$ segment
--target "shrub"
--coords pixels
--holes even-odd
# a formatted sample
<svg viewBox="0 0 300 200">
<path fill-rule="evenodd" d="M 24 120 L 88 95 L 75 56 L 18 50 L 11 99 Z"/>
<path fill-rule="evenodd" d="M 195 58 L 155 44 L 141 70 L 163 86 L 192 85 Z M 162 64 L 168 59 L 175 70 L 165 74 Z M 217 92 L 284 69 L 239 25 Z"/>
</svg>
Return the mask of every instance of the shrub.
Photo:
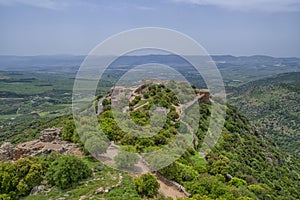
<svg viewBox="0 0 300 200">
<path fill-rule="evenodd" d="M 14 163 L 9 162 L 3 163 L 5 162 L 0 162 L 0 199 L 17 199 L 21 196 L 27 195 L 33 187 L 39 185 L 42 180 L 43 171 L 42 166 L 35 158 L 23 158 Z"/>
<path fill-rule="evenodd" d="M 73 139 L 75 139 L 73 135 L 74 135 L 74 132 L 76 135 L 75 130 L 75 124 L 73 120 L 68 120 L 63 127 L 62 132 L 62 139 L 68 141 L 73 141 Z"/>
<path fill-rule="evenodd" d="M 144 174 L 140 177 L 135 179 L 135 184 L 137 192 L 141 195 L 145 196 L 152 197 L 157 193 L 159 188 L 159 184 L 155 176 L 151 174 L 147 173 L 149 174 Z"/>
<path fill-rule="evenodd" d="M 62 156 L 58 158 L 53 162 L 52 162 L 46 174 L 46 180 L 47 180 L 49 184 L 57 186 L 63 189 L 73 186 L 81 180 L 86 178 L 90 176 L 91 175 L 91 171 L 85 163 L 80 159 L 74 156 Z"/>
<path fill-rule="evenodd" d="M 73 119 L 71 119 L 67 121 L 66 122 L 63 127 L 61 134 L 62 139 L 68 141 L 80 144 L 81 146 L 81 142 L 79 137 L 76 131 L 75 123 L 74 123 Z"/>
<path fill-rule="evenodd" d="M 234 177 L 228 182 L 229 185 L 236 186 L 236 187 L 243 186 L 247 185 L 246 181 L 242 179 Z"/>
</svg>

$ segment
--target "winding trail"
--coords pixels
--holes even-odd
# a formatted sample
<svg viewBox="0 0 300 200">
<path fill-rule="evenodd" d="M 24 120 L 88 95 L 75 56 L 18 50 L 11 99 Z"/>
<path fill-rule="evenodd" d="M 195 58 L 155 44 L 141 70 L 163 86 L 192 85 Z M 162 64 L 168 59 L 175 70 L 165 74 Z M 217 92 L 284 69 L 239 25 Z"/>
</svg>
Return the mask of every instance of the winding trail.
<svg viewBox="0 0 300 200">
<path fill-rule="evenodd" d="M 178 198 L 183 198 L 187 196 L 182 192 L 181 192 L 174 186 L 169 185 L 167 184 L 163 181 L 157 177 L 157 181 L 158 181 L 160 185 L 159 189 L 159 193 L 164 195 L 166 197 L 171 197 L 171 198 L 176 200 Z"/>
<path fill-rule="evenodd" d="M 134 108 L 133 111 L 135 111 L 149 104 L 149 102 L 147 102 Z"/>
</svg>

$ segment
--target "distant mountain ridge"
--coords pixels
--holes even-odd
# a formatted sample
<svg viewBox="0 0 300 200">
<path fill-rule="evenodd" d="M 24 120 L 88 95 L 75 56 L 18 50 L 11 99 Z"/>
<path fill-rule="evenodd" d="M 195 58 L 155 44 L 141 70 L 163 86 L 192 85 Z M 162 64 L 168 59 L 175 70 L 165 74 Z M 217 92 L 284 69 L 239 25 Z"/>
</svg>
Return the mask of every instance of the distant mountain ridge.
<svg viewBox="0 0 300 200">
<path fill-rule="evenodd" d="M 237 57 L 229 55 L 212 55 L 211 57 L 215 62 L 222 76 L 226 89 L 229 92 L 236 87 L 247 82 L 273 76 L 277 74 L 300 71 L 300 58 L 276 58 L 268 56 L 262 56 L 258 55 L 252 56 L 241 56 Z M 82 55 L 77 56 L 67 55 L 51 55 L 49 56 L 0 56 L 0 71 L 20 71 L 44 73 L 69 74 L 75 77 L 76 74 L 81 64 L 86 57 Z M 186 60 L 179 56 L 173 55 L 131 55 L 119 57 L 111 64 L 106 72 L 108 76 L 117 78 L 122 76 L 127 71 L 137 66 L 152 63 L 157 63 L 169 66 L 173 68 L 183 75 L 190 82 L 197 87 L 202 88 L 207 87 L 203 79 L 199 77 L 199 73 Z"/>
<path fill-rule="evenodd" d="M 59 63 L 59 64 L 74 65 L 79 66 L 86 56 L 84 55 L 47 55 L 25 56 L 3 55 L 0 55 L 0 70 L 12 70 L 12 68 L 17 71 L 19 66 L 23 71 L 22 67 L 28 66 L 32 66 L 49 67 L 54 66 Z M 247 56 L 218 55 L 211 55 L 211 57 L 215 62 L 219 63 L 220 61 L 232 63 L 265 63 L 296 62 L 300 63 L 300 58 L 292 57 L 287 57 L 279 58 L 268 56 L 261 55 Z M 178 61 L 177 56 L 173 55 L 130 55 L 128 56 L 123 56 L 125 62 L 129 62 L 138 57 L 144 60 L 149 61 L 158 61 L 164 59 L 170 62 Z"/>
</svg>

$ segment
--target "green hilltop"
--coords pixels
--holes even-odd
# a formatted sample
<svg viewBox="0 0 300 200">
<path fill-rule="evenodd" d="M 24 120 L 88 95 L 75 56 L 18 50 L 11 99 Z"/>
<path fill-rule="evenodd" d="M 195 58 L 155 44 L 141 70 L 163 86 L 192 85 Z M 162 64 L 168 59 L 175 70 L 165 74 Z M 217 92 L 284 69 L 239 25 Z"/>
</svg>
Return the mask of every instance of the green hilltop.
<svg viewBox="0 0 300 200">
<path fill-rule="evenodd" d="M 198 141 L 192 145 L 173 163 L 157 172 L 155 179 L 150 175 L 139 178 L 132 174 L 122 172 L 123 181 L 119 187 L 115 187 L 120 179 L 119 171 L 103 165 L 95 160 L 83 149 L 86 155 L 81 158 L 71 156 L 51 154 L 50 156 L 36 156 L 32 158 L 23 158 L 14 163 L 8 161 L 0 163 L 0 199 L 17 199 L 21 197 L 27 199 L 82 199 L 86 198 L 99 199 L 167 199 L 167 195 L 161 191 L 157 194 L 156 179 L 161 180 L 157 174 L 169 180 L 181 185 L 190 196 L 184 197 L 190 200 L 213 199 L 299 199 L 300 195 L 300 161 L 298 157 L 291 156 L 277 147 L 271 138 L 258 128 L 251 124 L 248 119 L 238 111 L 236 107 L 227 104 L 226 121 L 220 138 L 217 144 L 204 159 L 198 152 L 208 128 L 211 115 L 211 107 L 214 102 L 207 102 L 199 98 L 200 115 L 199 126 L 194 139 Z M 119 129 L 113 118 L 111 110 L 111 102 L 109 98 L 102 102 L 103 111 L 99 116 L 99 122 L 107 137 L 112 140 L 124 150 L 141 153 L 155 150 L 169 143 L 182 127 L 178 122 L 178 114 L 175 107 L 181 103 L 168 88 L 158 84 L 149 84 L 140 91 L 141 97 L 134 97 L 129 106 L 130 116 L 133 121 L 143 126 L 149 124 L 149 111 L 151 106 L 157 104 L 168 109 L 166 124 L 160 132 L 153 137 L 145 138 L 136 138 Z M 62 135 L 63 139 L 82 145 L 78 138 L 72 118 L 68 116 L 64 116 L 52 121 L 41 121 L 24 130 L 30 136 L 30 130 L 34 127 L 36 133 L 36 129 L 43 129 L 47 124 L 63 126 Z M 66 161 L 68 170 L 75 166 L 80 166 L 84 171 L 78 174 L 67 173 L 66 165 L 61 165 Z M 29 195 L 32 188 L 39 185 L 45 185 L 44 190 L 35 195 Z M 100 188 L 110 187 L 109 192 L 95 192 Z M 36 177 L 34 183 L 29 181 L 32 176 Z M 129 160 L 120 156 L 120 162 Z M 24 170 L 20 174 L 19 167 Z M 21 141 L 16 139 L 16 143 Z M 132 163 L 136 162 L 133 158 Z"/>
</svg>

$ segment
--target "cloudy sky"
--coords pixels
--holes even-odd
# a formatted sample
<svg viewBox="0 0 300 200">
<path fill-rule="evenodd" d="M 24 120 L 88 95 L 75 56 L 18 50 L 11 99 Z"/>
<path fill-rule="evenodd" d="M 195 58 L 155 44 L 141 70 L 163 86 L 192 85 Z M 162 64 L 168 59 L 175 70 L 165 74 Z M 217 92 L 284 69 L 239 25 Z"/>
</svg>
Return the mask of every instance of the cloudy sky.
<svg viewBox="0 0 300 200">
<path fill-rule="evenodd" d="M 300 0 L 170 0 L 48 0 L 0 0 L 0 55 L 30 55 L 53 54 L 86 54 L 99 43 L 108 37 L 121 31 L 133 28 L 151 26 L 169 28 L 185 33 L 197 41 L 211 54 L 254 55 L 260 54 L 280 57 L 295 56 L 300 57 Z"/>
</svg>

